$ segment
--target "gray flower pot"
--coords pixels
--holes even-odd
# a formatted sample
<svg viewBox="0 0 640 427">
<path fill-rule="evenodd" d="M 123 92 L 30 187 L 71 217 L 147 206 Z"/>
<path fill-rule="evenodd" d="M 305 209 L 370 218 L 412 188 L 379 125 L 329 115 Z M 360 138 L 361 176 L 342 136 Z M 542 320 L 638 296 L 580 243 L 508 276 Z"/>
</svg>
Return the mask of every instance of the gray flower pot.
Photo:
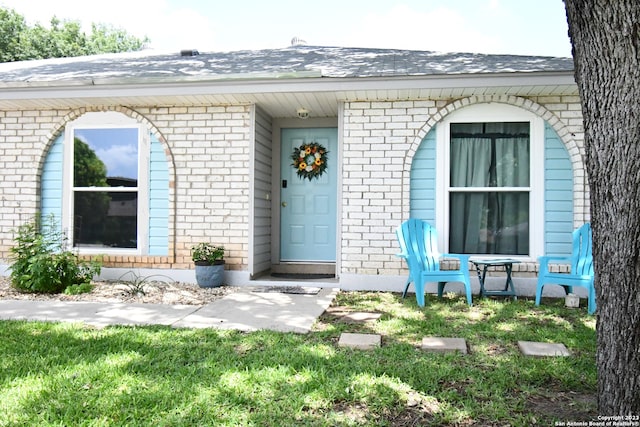
<svg viewBox="0 0 640 427">
<path fill-rule="evenodd" d="M 196 280 L 198 285 L 203 288 L 210 288 L 222 285 L 224 276 L 224 261 L 222 260 L 213 265 L 196 261 L 195 266 Z"/>
</svg>

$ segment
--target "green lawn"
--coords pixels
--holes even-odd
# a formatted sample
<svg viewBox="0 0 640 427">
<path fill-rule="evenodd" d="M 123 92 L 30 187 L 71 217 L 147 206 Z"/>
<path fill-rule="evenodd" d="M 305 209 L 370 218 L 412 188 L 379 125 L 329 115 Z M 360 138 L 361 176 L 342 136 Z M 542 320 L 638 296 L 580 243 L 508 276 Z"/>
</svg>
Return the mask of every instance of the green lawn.
<svg viewBox="0 0 640 427">
<path fill-rule="evenodd" d="M 595 317 L 586 315 L 586 309 L 564 309 L 563 300 L 547 301 L 537 309 L 532 301 L 480 300 L 470 309 L 459 296 L 448 296 L 441 301 L 428 295 L 425 309 L 416 307 L 415 298 L 401 299 L 398 294 L 347 292 L 339 294 L 334 305 L 384 313 L 378 322 L 359 324 L 348 323 L 326 313 L 310 334 L 173 329 L 165 327 L 111 327 L 100 330 L 77 325 L 16 321 L 0 321 L 0 426 L 356 426 L 408 426 L 412 425 L 499 426 L 553 425 L 553 421 L 589 420 L 596 416 Z M 531 358 L 520 355 L 517 340 L 562 342 L 573 355 L 567 358 Z M 468 340 L 470 354 L 427 354 L 418 348 L 424 336 L 459 337 Z M 383 347 L 373 351 L 359 351 L 336 346 L 341 332 L 382 333 Z"/>
</svg>

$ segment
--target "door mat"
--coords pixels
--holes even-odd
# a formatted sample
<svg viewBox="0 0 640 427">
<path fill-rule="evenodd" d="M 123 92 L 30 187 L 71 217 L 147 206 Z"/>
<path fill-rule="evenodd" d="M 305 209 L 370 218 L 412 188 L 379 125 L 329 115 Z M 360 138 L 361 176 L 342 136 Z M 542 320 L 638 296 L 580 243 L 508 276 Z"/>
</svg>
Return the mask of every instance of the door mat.
<svg viewBox="0 0 640 427">
<path fill-rule="evenodd" d="M 327 279 L 331 278 L 331 279 L 335 278 L 335 274 L 314 274 L 292 273 L 271 273 L 271 276 L 276 278 L 295 279 L 299 280 L 320 279 Z"/>
<path fill-rule="evenodd" d="M 321 288 L 315 287 L 288 286 L 263 286 L 253 288 L 251 292 L 258 293 L 281 293 L 292 294 L 313 295 L 317 295 L 320 291 Z"/>
</svg>

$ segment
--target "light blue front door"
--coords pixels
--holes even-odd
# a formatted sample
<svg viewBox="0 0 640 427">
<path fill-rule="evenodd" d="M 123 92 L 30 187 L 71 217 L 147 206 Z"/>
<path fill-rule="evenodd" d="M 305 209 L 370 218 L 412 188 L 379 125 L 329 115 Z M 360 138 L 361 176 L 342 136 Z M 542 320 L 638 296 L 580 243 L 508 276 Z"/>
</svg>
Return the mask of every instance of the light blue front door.
<svg viewBox="0 0 640 427">
<path fill-rule="evenodd" d="M 337 128 L 307 128 L 305 129 L 282 129 L 281 136 L 281 228 L 281 261 L 316 262 L 336 262 L 336 225 L 337 157 Z M 324 172 L 310 180 L 298 175 L 298 168 L 294 167 L 292 156 L 298 148 L 310 145 L 314 147 L 323 146 L 327 151 L 318 162 L 326 160 Z M 312 157 L 316 154 L 310 153 Z"/>
</svg>

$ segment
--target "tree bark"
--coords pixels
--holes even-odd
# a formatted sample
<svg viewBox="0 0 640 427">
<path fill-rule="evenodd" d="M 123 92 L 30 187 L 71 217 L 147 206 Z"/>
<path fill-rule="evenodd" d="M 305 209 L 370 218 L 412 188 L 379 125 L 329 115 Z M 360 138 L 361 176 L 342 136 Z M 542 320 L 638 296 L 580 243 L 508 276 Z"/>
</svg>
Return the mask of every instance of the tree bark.
<svg viewBox="0 0 640 427">
<path fill-rule="evenodd" d="M 598 407 L 600 415 L 640 415 L 640 60 L 640 2 L 636 0 L 565 0 L 565 4 L 573 50 L 576 79 L 581 99 L 585 133 L 586 167 L 590 191 L 597 312 Z"/>
</svg>

